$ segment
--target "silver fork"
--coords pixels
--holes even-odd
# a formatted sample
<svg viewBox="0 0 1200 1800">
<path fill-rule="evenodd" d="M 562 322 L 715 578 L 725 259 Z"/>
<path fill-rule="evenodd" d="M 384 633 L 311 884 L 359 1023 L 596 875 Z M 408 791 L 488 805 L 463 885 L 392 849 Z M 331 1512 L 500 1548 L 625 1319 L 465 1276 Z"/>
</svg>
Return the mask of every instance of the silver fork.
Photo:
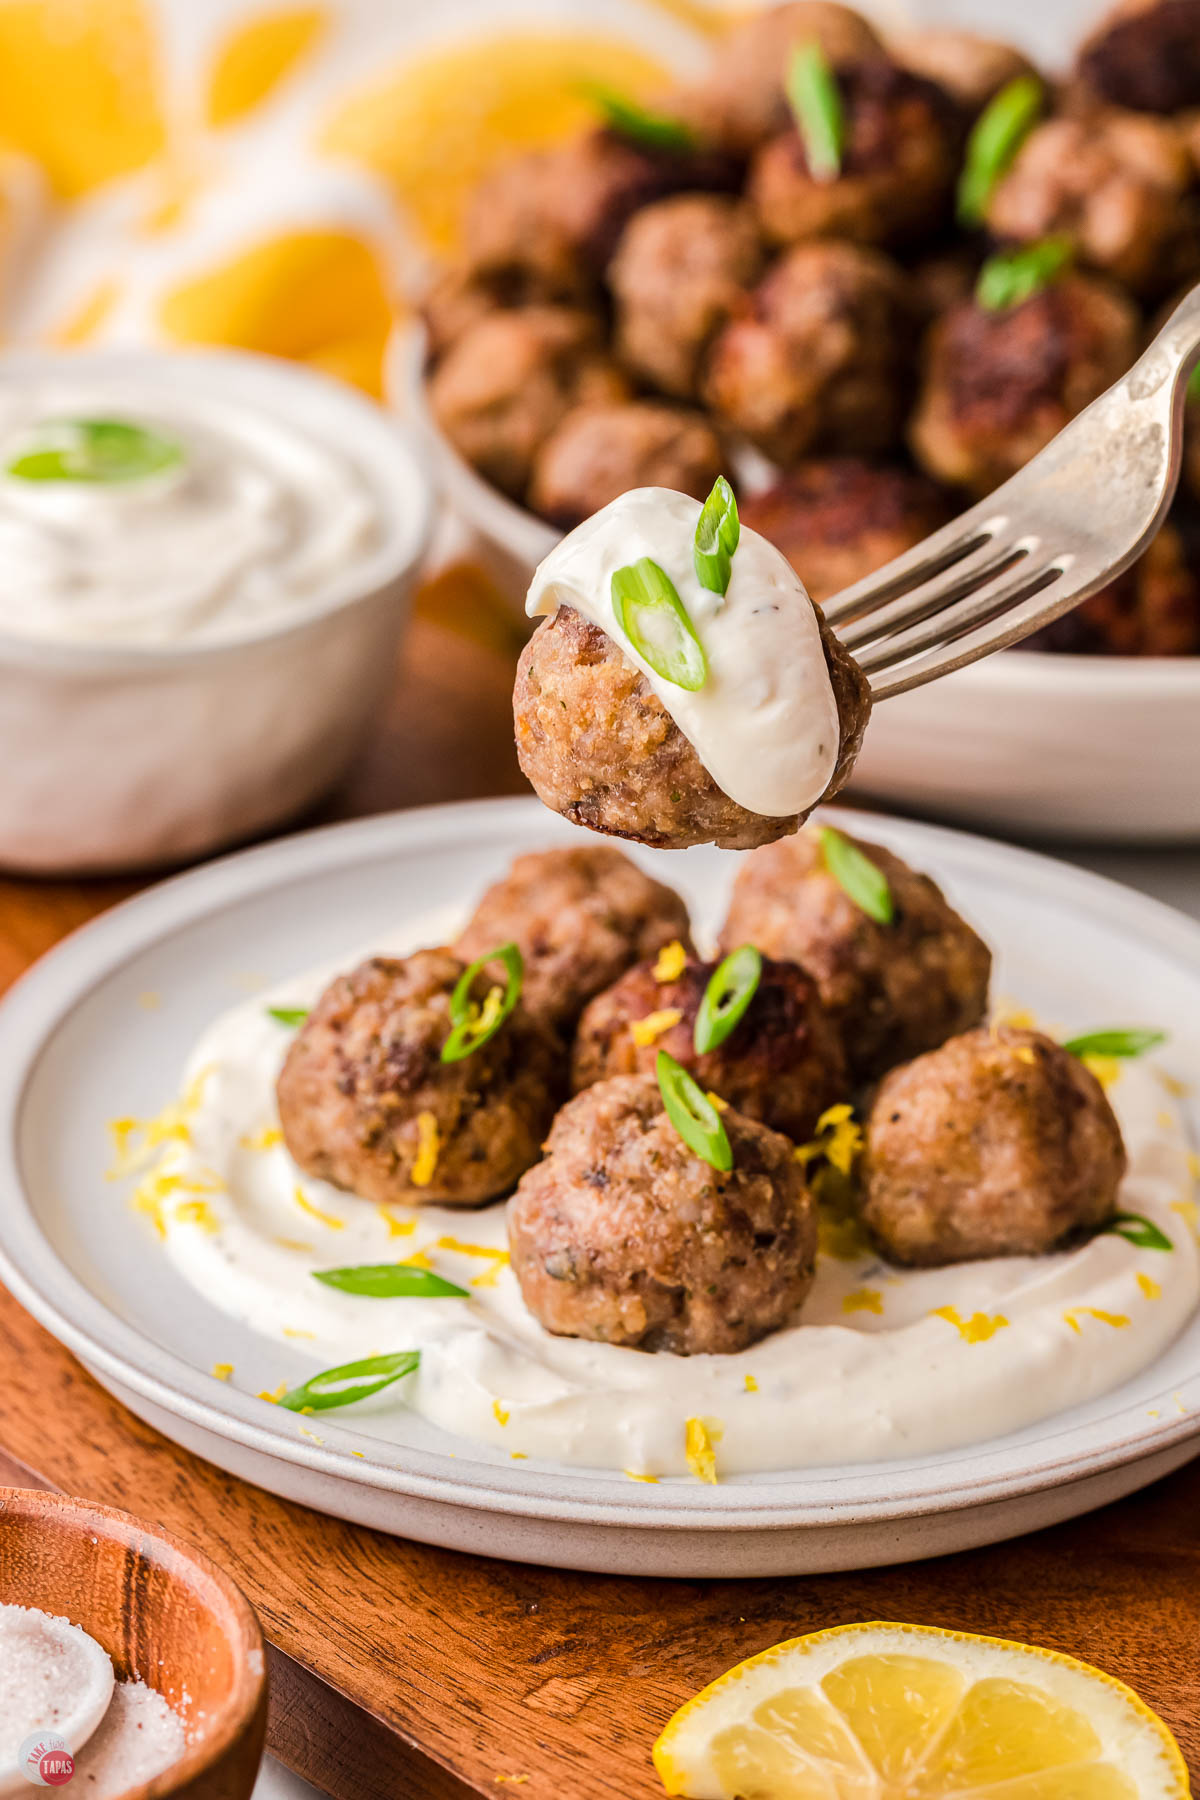
<svg viewBox="0 0 1200 1800">
<path fill-rule="evenodd" d="M 1026 638 L 1100 589 L 1134 561 L 1160 525 L 1174 494 L 1180 471 L 1187 376 L 1200 357 L 1200 290 L 1199 285 L 1185 298 L 1130 372 L 1080 414 L 1030 463 L 985 500 L 870 576 L 833 596 L 822 610 L 867 675 L 876 700 L 904 692 Z"/>
</svg>

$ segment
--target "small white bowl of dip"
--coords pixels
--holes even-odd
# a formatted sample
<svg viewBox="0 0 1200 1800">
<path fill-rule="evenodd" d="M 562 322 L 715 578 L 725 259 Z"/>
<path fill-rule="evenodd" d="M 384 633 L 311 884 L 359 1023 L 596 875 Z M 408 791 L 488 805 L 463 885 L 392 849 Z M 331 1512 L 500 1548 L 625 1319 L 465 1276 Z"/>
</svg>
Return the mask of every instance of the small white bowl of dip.
<svg viewBox="0 0 1200 1800">
<path fill-rule="evenodd" d="M 434 505 L 431 483 L 403 428 L 371 401 L 323 376 L 270 357 L 215 351 L 23 353 L 0 355 L 0 782 L 0 865 L 29 872 L 99 871 L 183 861 L 260 832 L 310 805 L 345 772 L 391 682 L 411 583 L 428 541 Z"/>
</svg>

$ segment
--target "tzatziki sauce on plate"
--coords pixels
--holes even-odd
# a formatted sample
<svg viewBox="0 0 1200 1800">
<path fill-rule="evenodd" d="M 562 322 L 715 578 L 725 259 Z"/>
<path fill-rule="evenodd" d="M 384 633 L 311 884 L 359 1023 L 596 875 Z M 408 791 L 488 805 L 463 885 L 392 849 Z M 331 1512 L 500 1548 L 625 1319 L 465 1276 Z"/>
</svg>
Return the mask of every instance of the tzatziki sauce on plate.
<svg viewBox="0 0 1200 1800">
<path fill-rule="evenodd" d="M 172 381 L 173 358 L 165 354 L 153 365 L 144 359 L 119 378 L 61 364 L 53 371 L 35 365 L 26 373 L 10 361 L 0 377 L 0 634 L 83 645 L 178 646 L 233 640 L 312 609 L 379 547 L 384 529 L 380 493 L 352 455 L 275 406 L 242 397 L 227 365 L 214 358 L 211 383 Z"/>
</svg>

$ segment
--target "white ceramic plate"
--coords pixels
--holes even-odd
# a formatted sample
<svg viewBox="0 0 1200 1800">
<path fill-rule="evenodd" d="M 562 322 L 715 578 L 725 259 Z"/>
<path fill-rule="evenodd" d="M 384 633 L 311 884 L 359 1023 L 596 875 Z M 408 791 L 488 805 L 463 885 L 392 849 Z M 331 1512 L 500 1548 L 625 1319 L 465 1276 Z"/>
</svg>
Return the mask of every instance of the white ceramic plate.
<svg viewBox="0 0 1200 1800">
<path fill-rule="evenodd" d="M 1140 1486 L 1200 1451 L 1200 1317 L 1156 1364 L 1117 1392 L 1004 1439 L 936 1457 L 735 1478 L 713 1488 L 686 1481 L 641 1485 L 610 1474 L 512 1460 L 410 1418 L 399 1450 L 323 1415 L 320 1445 L 299 1434 L 302 1421 L 210 1377 L 217 1358 L 260 1371 L 262 1387 L 309 1373 L 301 1359 L 219 1315 L 176 1275 L 122 1191 L 103 1180 L 111 1117 L 156 1112 L 175 1093 L 183 1061 L 203 1026 L 249 988 L 334 959 L 435 908 L 468 904 L 519 849 L 578 838 L 533 800 L 503 800 L 411 812 L 292 837 L 167 882 L 92 923 L 43 960 L 0 1007 L 6 1055 L 0 1077 L 0 1273 L 20 1300 L 138 1414 L 209 1459 L 280 1494 L 398 1534 L 514 1558 L 609 1571 L 698 1576 L 843 1568 L 939 1554 L 1065 1518 Z M 1137 1020 L 1170 1030 L 1172 1071 L 1200 1075 L 1200 926 L 1119 887 L 1026 853 L 912 823 L 872 818 L 870 831 L 937 877 L 998 950 L 996 991 L 1072 1027 Z M 684 892 L 702 929 L 718 920 L 737 859 L 706 849 L 636 855 Z"/>
</svg>

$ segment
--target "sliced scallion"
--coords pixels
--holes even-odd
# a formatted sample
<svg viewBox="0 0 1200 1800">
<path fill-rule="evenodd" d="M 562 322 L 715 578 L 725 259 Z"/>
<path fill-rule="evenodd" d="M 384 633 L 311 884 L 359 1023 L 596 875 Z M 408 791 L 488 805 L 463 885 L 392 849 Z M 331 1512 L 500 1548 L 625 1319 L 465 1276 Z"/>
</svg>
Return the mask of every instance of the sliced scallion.
<svg viewBox="0 0 1200 1800">
<path fill-rule="evenodd" d="M 820 836 L 825 865 L 828 871 L 858 908 L 874 921 L 882 925 L 891 924 L 894 914 L 894 904 L 889 884 L 882 870 L 844 834 L 831 827 L 821 827 Z"/>
<path fill-rule="evenodd" d="M 1123 1059 L 1137 1058 L 1166 1041 L 1167 1034 L 1161 1030 L 1145 1029 L 1107 1029 L 1079 1036 L 1065 1042 L 1062 1047 L 1076 1057 L 1101 1057 Z"/>
<path fill-rule="evenodd" d="M 978 277 L 975 292 L 976 302 L 984 311 L 1004 311 L 1021 304 L 1052 284 L 1068 267 L 1073 257 L 1073 246 L 1069 238 L 1056 235 L 994 254 L 983 266 Z"/>
<path fill-rule="evenodd" d="M 695 532 L 693 552 L 694 567 L 701 585 L 710 591 L 722 595 L 726 594 L 731 576 L 732 560 L 740 539 L 740 523 L 735 495 L 729 482 L 721 475 L 717 480 L 701 511 Z"/>
<path fill-rule="evenodd" d="M 467 1290 L 443 1278 L 432 1270 L 410 1264 L 393 1263 L 389 1264 L 365 1265 L 312 1271 L 314 1278 L 328 1286 L 353 1295 L 376 1298 L 408 1297 L 431 1298 L 468 1297 Z"/>
<path fill-rule="evenodd" d="M 580 91 L 600 109 L 607 127 L 614 134 L 650 149 L 681 154 L 695 149 L 696 136 L 682 120 L 649 108 L 601 81 L 587 81 L 580 84 Z"/>
<path fill-rule="evenodd" d="M 813 39 L 794 46 L 789 59 L 786 77 L 786 92 L 803 144 L 809 173 L 815 181 L 825 183 L 837 179 L 841 172 L 846 132 L 845 114 L 841 92 L 834 72 L 819 42 Z"/>
<path fill-rule="evenodd" d="M 265 1013 L 277 1023 L 289 1028 L 296 1028 L 303 1024 L 309 1015 L 309 1009 L 301 1008 L 267 1007 Z"/>
<path fill-rule="evenodd" d="M 321 1411 L 347 1406 L 371 1397 L 399 1379 L 415 1371 L 420 1363 L 420 1351 L 407 1351 L 376 1356 L 338 1366 L 321 1372 L 283 1395 L 278 1404 L 294 1412 Z"/>
<path fill-rule="evenodd" d="M 732 1150 L 724 1124 L 716 1107 L 688 1072 L 665 1051 L 659 1051 L 656 1061 L 656 1076 L 665 1111 L 670 1122 L 683 1141 L 703 1160 L 721 1172 L 729 1172 L 733 1166 Z"/>
<path fill-rule="evenodd" d="M 662 678 L 688 691 L 699 691 L 708 679 L 708 661 L 690 618 L 668 574 L 648 556 L 641 559 L 614 572 L 611 581 L 611 597 L 617 623 L 639 655 Z"/>
<path fill-rule="evenodd" d="M 1121 1236 L 1138 1248 L 1167 1252 L 1174 1251 L 1173 1243 L 1160 1228 L 1144 1216 L 1135 1213 L 1119 1212 L 1103 1227 L 1101 1233 Z"/>
<path fill-rule="evenodd" d="M 1044 90 L 1041 81 L 1034 75 L 1021 75 L 1009 82 L 994 96 L 976 122 L 968 139 L 957 195 L 958 218 L 965 227 L 981 225 L 994 188 L 1010 167 L 1025 139 L 1036 123 L 1043 106 Z"/>
<path fill-rule="evenodd" d="M 762 956 L 753 945 L 747 944 L 733 951 L 720 962 L 710 979 L 696 1016 L 693 1035 L 694 1048 L 700 1055 L 713 1050 L 730 1036 L 743 1018 L 758 988 L 762 972 Z"/>
<path fill-rule="evenodd" d="M 7 475 L 26 481 L 116 485 L 142 480 L 181 465 L 185 456 L 182 445 L 170 437 L 128 421 L 108 419 L 67 419 L 48 422 L 33 435 L 27 447 L 6 464 Z"/>
<path fill-rule="evenodd" d="M 451 994 L 449 1010 L 452 1029 L 441 1051 L 441 1062 L 448 1063 L 459 1061 L 472 1054 L 495 1035 L 515 1008 L 523 987 L 523 957 L 517 945 L 509 941 L 477 959 L 464 970 Z M 499 961 L 506 969 L 505 988 L 492 987 L 482 1004 L 471 1000 L 471 989 L 475 979 L 490 963 Z"/>
</svg>

